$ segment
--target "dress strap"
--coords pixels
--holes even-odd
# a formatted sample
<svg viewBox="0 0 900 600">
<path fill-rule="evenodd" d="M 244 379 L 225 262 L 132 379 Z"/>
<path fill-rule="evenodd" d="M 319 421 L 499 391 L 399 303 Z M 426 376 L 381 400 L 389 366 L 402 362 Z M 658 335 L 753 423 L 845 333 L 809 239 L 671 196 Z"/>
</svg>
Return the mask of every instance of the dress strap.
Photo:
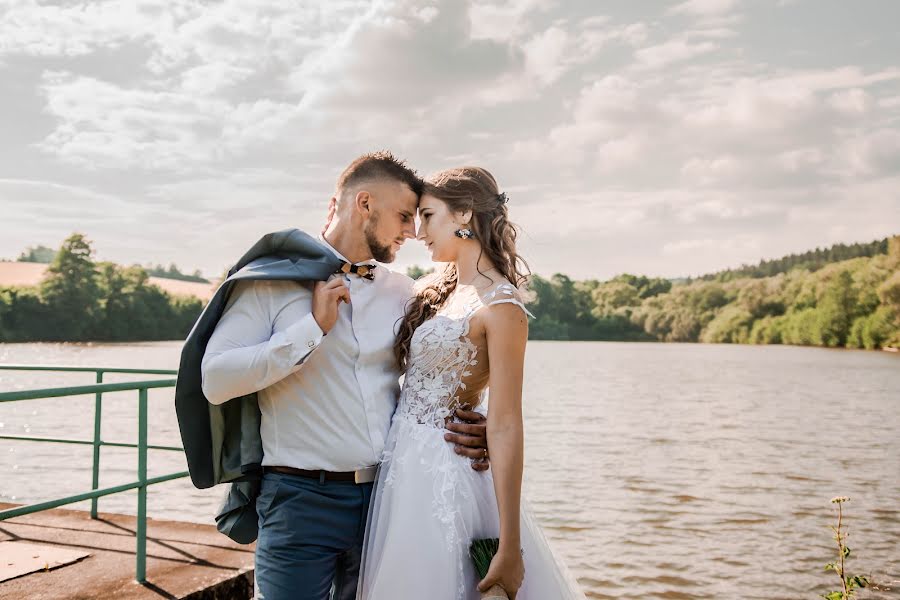
<svg viewBox="0 0 900 600">
<path fill-rule="evenodd" d="M 516 287 L 508 283 L 504 283 L 499 285 L 492 291 L 485 295 L 482 299 L 485 305 L 491 305 L 507 303 L 513 304 L 520 307 L 529 317 L 534 318 L 536 317 L 530 312 L 522 301 Z"/>
</svg>

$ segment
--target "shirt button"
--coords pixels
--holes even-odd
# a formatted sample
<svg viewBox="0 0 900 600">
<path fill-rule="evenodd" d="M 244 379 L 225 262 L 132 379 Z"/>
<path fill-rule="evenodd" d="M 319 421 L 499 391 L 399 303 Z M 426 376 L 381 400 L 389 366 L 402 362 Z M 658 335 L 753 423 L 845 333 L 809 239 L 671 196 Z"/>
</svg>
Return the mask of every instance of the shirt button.
<svg viewBox="0 0 900 600">
<path fill-rule="evenodd" d="M 313 348 L 315 346 L 315 342 L 313 341 L 308 341 L 308 346 L 309 348 Z"/>
</svg>

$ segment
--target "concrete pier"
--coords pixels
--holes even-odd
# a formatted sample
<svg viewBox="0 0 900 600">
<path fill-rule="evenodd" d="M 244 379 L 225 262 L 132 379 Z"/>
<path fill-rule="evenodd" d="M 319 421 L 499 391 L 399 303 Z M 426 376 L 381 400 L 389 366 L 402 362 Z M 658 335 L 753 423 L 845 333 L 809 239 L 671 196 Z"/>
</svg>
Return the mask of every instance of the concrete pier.
<svg viewBox="0 0 900 600">
<path fill-rule="evenodd" d="M 45 568 L 0 582 L 0 598 L 15 598 L 41 600 L 78 600 L 115 598 L 125 600 L 189 599 L 194 600 L 251 598 L 252 592 L 254 546 L 237 545 L 210 525 L 147 519 L 147 582 L 143 585 L 135 582 L 136 520 L 133 516 L 101 513 L 94 521 L 86 511 L 56 509 L 0 521 L 0 540 L 6 561 L 34 560 L 36 546 L 44 547 L 50 557 L 55 549 L 68 551 L 57 553 L 75 561 L 54 568 L 49 561 Z M 0 503 L 0 510 L 16 506 Z"/>
</svg>

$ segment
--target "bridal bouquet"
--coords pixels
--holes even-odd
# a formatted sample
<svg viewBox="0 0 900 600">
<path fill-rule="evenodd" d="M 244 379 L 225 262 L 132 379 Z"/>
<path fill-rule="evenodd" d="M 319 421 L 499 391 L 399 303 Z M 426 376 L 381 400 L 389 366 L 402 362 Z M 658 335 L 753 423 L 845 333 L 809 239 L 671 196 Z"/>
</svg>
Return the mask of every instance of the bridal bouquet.
<svg viewBox="0 0 900 600">
<path fill-rule="evenodd" d="M 482 539 L 474 540 L 470 546 L 469 552 L 474 564 L 476 570 L 481 580 L 486 576 L 492 560 L 499 548 L 499 539 L 494 538 L 490 539 Z M 494 585 L 487 591 L 482 593 L 481 600 L 509 600 L 505 591 L 500 585 Z"/>
</svg>

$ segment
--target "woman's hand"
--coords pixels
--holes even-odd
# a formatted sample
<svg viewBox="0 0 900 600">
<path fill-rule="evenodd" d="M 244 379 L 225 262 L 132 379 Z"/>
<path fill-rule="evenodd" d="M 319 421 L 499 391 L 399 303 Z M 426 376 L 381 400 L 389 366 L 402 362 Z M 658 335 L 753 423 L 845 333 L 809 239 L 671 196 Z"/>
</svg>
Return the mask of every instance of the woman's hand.
<svg viewBox="0 0 900 600">
<path fill-rule="evenodd" d="M 523 558 L 519 550 L 509 552 L 502 548 L 493 558 L 487 574 L 478 586 L 479 592 L 485 592 L 495 585 L 499 585 L 504 589 L 511 600 L 515 600 L 517 593 L 523 582 L 525 571 Z"/>
</svg>

